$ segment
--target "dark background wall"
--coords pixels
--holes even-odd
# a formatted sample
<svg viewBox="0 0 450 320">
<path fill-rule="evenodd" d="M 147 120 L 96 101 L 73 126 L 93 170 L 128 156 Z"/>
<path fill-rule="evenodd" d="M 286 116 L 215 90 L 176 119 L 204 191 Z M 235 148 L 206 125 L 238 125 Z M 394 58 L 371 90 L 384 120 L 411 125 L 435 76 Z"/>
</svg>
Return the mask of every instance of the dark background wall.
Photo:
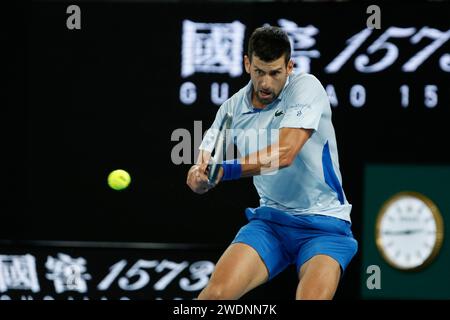
<svg viewBox="0 0 450 320">
<path fill-rule="evenodd" d="M 258 205 L 258 198 L 250 179 L 225 183 L 203 196 L 192 193 L 184 183 L 189 164 L 172 164 L 171 150 L 178 143 L 171 140 L 172 131 L 182 127 L 193 133 L 194 121 L 202 121 L 204 132 L 211 123 L 218 108 L 210 99 L 213 82 L 229 84 L 230 96 L 248 82 L 245 72 L 240 76 L 198 72 L 185 78 L 181 77 L 182 22 L 229 23 L 239 20 L 245 27 L 243 47 L 245 51 L 250 32 L 265 23 L 279 25 L 279 19 L 287 19 L 302 27 L 312 25 L 320 31 L 312 37 L 316 43 L 302 50 L 318 50 L 321 56 L 310 60 L 310 72 L 317 76 L 324 86 L 333 85 L 339 102 L 333 109 L 333 120 L 336 130 L 344 189 L 352 207 L 353 229 L 356 239 L 361 240 L 363 198 L 364 166 L 370 163 L 448 164 L 450 159 L 445 150 L 448 144 L 449 92 L 449 67 L 440 67 L 450 51 L 449 41 L 439 47 L 413 72 L 403 72 L 402 65 L 435 40 L 425 37 L 416 43 L 411 42 L 412 36 L 427 26 L 445 32 L 449 27 L 448 3 L 420 3 L 382 6 L 382 29 L 373 31 L 336 73 L 327 73 L 326 68 L 349 44 L 348 40 L 366 28 L 366 6 L 350 3 L 186 4 L 136 3 L 81 3 L 82 30 L 67 30 L 66 4 L 35 3 L 17 8 L 22 14 L 10 21 L 7 35 L 13 57 L 7 62 L 11 80 L 7 88 L 8 114 L 3 121 L 10 130 L 5 130 L 8 180 L 6 198 L 2 205 L 4 226 L 0 238 L 11 240 L 53 240 L 194 243 L 211 244 L 223 249 L 245 222 L 244 208 Z M 398 48 L 398 58 L 379 72 L 361 72 L 354 66 L 355 58 L 368 52 L 375 42 L 389 27 L 416 28 L 409 37 L 386 39 Z M 348 270 L 337 298 L 358 298 L 362 266 L 359 252 Z M 267 285 L 254 295 L 279 291 L 282 297 L 291 297 L 295 289 L 295 272 L 291 268 L 272 284 Z M 131 188 L 119 193 L 110 189 L 105 182 L 108 172 L 121 167 L 132 175 Z M 197 101 L 185 106 L 180 100 L 180 87 L 188 80 L 197 86 Z M 351 104 L 350 95 L 354 85 L 363 85 L 366 94 L 365 103 L 358 108 Z M 428 84 L 437 87 L 438 102 L 427 108 L 425 88 Z M 382 60 L 387 51 L 383 48 L 369 54 L 369 65 Z M 401 106 L 401 85 L 409 86 L 409 107 Z"/>
</svg>

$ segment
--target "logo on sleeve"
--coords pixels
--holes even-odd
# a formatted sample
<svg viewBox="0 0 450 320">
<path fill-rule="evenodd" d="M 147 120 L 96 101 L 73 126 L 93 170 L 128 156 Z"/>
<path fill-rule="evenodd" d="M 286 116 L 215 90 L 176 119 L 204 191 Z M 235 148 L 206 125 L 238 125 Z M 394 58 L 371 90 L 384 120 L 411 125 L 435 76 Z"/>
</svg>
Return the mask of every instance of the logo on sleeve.
<svg viewBox="0 0 450 320">
<path fill-rule="evenodd" d="M 297 117 L 301 117 L 304 112 L 311 107 L 307 104 L 297 104 L 291 108 L 297 111 L 296 113 Z"/>
</svg>

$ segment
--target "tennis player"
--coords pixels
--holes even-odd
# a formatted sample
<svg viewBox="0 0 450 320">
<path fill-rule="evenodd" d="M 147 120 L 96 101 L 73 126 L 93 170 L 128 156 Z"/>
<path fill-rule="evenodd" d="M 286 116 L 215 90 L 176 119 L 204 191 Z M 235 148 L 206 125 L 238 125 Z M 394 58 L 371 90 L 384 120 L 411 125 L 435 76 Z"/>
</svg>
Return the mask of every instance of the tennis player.
<svg viewBox="0 0 450 320">
<path fill-rule="evenodd" d="M 332 299 L 344 272 L 357 250 L 357 243 L 352 234 L 350 217 L 351 207 L 343 190 L 335 134 L 331 119 L 331 110 L 327 94 L 318 79 L 310 74 L 293 72 L 293 63 L 290 58 L 291 48 L 287 34 L 280 28 L 267 26 L 256 29 L 250 37 L 247 54 L 244 58 L 246 72 L 250 74 L 251 81 L 229 99 L 219 108 L 214 122 L 203 139 L 197 164 L 191 167 L 187 176 L 187 183 L 194 192 L 203 194 L 219 183 L 251 176 L 260 198 L 260 207 L 246 209 L 247 224 L 243 226 L 219 260 L 208 284 L 199 295 L 198 299 L 238 299 L 254 288 L 274 278 L 289 265 L 295 264 L 298 275 L 296 299 Z M 225 161 L 219 166 L 218 179 L 213 183 L 208 182 L 208 166 L 217 136 L 217 130 L 227 112 L 233 116 L 231 128 L 236 132 L 233 141 L 242 157 Z M 249 143 L 250 130 L 257 131 L 258 143 Z M 269 133 L 262 139 L 261 133 L 265 130 Z M 275 136 L 269 132 L 277 131 Z"/>
</svg>

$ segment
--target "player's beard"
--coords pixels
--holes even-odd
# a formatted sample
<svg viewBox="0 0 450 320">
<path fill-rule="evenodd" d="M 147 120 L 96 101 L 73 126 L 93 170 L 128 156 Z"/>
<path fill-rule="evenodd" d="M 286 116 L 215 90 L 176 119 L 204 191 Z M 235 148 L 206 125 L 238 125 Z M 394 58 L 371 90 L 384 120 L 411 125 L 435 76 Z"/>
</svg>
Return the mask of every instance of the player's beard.
<svg viewBox="0 0 450 320">
<path fill-rule="evenodd" d="M 273 102 L 275 99 L 277 95 L 273 91 L 269 89 L 270 90 L 259 89 L 256 93 L 256 97 L 259 102 L 265 105 L 267 105 Z"/>
</svg>

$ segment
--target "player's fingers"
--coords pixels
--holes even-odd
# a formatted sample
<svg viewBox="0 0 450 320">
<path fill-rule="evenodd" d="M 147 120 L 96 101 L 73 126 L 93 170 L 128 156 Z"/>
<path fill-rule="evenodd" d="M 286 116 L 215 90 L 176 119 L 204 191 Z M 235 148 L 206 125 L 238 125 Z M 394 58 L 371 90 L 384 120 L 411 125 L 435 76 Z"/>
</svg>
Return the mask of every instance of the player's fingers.
<svg viewBox="0 0 450 320">
<path fill-rule="evenodd" d="M 199 170 L 195 173 L 195 177 L 198 182 L 207 182 L 208 180 L 208 179 L 207 175 L 203 172 Z"/>
<path fill-rule="evenodd" d="M 201 182 L 199 183 L 196 181 L 189 181 L 189 183 L 188 184 L 192 191 L 193 191 L 198 194 L 202 194 L 208 191 L 209 189 L 206 184 Z"/>
<path fill-rule="evenodd" d="M 204 172 L 202 173 L 206 173 L 208 165 L 207 163 L 203 163 L 199 165 L 199 171 Z"/>
<path fill-rule="evenodd" d="M 187 184 L 191 189 L 193 191 L 198 194 L 203 194 L 207 192 L 210 188 L 208 184 L 208 178 L 205 173 L 203 173 L 200 169 L 199 171 L 199 166 L 196 166 L 188 175 L 187 180 Z"/>
<path fill-rule="evenodd" d="M 210 187 L 207 180 L 206 182 L 203 181 L 198 183 L 197 182 L 196 187 L 197 193 L 202 194 L 207 192 L 208 190 L 209 192 Z"/>
<path fill-rule="evenodd" d="M 202 189 L 207 188 L 209 188 L 209 180 L 207 179 L 203 180 L 198 180 L 197 182 L 197 186 Z"/>
</svg>

